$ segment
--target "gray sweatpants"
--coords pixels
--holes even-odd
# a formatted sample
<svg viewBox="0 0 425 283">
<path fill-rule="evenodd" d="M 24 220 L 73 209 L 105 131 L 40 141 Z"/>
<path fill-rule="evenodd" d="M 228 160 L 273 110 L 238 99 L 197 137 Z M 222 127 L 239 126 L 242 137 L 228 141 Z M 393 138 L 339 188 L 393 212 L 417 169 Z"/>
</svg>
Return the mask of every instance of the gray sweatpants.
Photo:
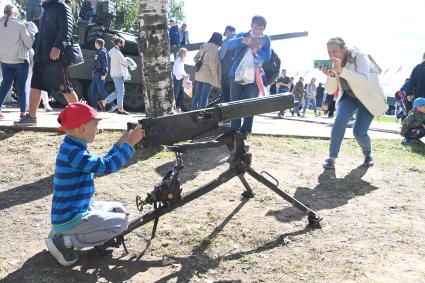
<svg viewBox="0 0 425 283">
<path fill-rule="evenodd" d="M 81 248 L 98 246 L 118 235 L 127 229 L 128 225 L 128 218 L 125 212 L 125 210 L 122 204 L 118 202 L 96 201 L 92 201 L 87 215 L 81 219 L 79 223 L 71 229 L 63 233 L 64 236 L 69 236 L 75 248 Z"/>
</svg>

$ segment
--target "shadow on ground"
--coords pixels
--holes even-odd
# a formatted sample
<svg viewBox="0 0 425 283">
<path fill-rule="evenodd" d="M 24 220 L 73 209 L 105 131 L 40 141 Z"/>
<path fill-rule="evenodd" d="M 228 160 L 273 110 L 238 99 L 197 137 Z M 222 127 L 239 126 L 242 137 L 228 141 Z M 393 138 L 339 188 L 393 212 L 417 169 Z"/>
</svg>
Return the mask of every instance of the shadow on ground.
<svg viewBox="0 0 425 283">
<path fill-rule="evenodd" d="M 6 129 L 1 131 L 0 132 L 0 141 L 6 140 L 7 139 L 13 136 L 16 132 L 17 131 L 10 131 Z"/>
<path fill-rule="evenodd" d="M 182 183 L 195 179 L 199 172 L 208 171 L 217 167 L 227 162 L 227 157 L 229 156 L 229 152 L 226 146 L 221 146 L 217 148 L 199 149 L 189 151 L 183 154 L 182 157 L 184 169 L 180 170 L 180 176 Z M 163 176 L 176 165 L 176 161 L 174 160 L 159 166 L 155 169 L 157 173 Z M 223 171 L 228 168 L 226 167 Z M 216 176 L 212 177 L 215 178 Z"/>
<path fill-rule="evenodd" d="M 379 188 L 361 179 L 366 173 L 369 168 L 365 166 L 361 165 L 353 170 L 343 178 L 336 178 L 335 170 L 324 170 L 322 174 L 319 175 L 318 179 L 319 183 L 315 188 L 311 189 L 307 187 L 298 187 L 294 195 L 295 198 L 308 206 L 315 211 L 319 211 L 325 209 L 332 209 L 347 204 L 349 200 L 359 196 L 365 195 Z M 277 220 L 284 222 L 289 222 L 302 219 L 305 215 L 297 209 L 293 207 L 289 207 L 281 210 L 271 210 L 266 214 L 275 216 Z"/>
<path fill-rule="evenodd" d="M 31 202 L 45 197 L 53 192 L 53 175 L 51 175 L 35 182 L 30 184 L 26 184 L 0 192 L 0 210 L 2 210 L 18 205 Z"/>
<path fill-rule="evenodd" d="M 194 248 L 189 256 L 170 258 L 170 263 L 164 264 L 164 260 L 155 260 L 145 261 L 141 259 L 144 252 L 140 255 L 127 259 L 106 257 L 98 257 L 93 251 L 89 251 L 82 254 L 78 263 L 81 270 L 72 269 L 60 266 L 51 256 L 47 251 L 43 251 L 36 254 L 26 261 L 21 268 L 10 274 L 4 279 L 4 282 L 99 282 L 100 277 L 109 282 L 123 282 L 129 280 L 138 274 L 145 272 L 151 268 L 161 268 L 173 262 L 181 265 L 181 268 L 161 278 L 152 278 L 157 282 L 167 282 L 170 280 L 177 282 L 188 282 L 199 273 L 205 273 L 209 270 L 217 268 L 222 261 L 237 260 L 247 255 L 259 253 L 287 244 L 286 238 L 290 236 L 295 236 L 304 234 L 312 230 L 306 229 L 284 234 L 254 249 L 235 253 L 214 258 L 210 257 L 206 252 L 211 242 L 243 207 L 247 201 L 243 200 L 223 221 L 219 226 L 218 226 Z M 241 280 L 221 281 L 219 282 L 242 282 Z"/>
</svg>

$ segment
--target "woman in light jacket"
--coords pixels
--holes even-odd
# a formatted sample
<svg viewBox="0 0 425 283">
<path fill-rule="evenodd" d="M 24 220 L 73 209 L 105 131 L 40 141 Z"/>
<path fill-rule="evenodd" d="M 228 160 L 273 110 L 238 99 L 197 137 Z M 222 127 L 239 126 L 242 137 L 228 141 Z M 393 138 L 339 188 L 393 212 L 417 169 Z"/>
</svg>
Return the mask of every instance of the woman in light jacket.
<svg viewBox="0 0 425 283">
<path fill-rule="evenodd" d="M 116 99 L 118 108 L 117 109 L 117 113 L 127 115 L 131 114 L 124 110 L 124 106 L 123 106 L 125 90 L 124 81 L 124 75 L 129 64 L 128 63 L 120 50 L 125 45 L 125 41 L 123 38 L 116 36 L 112 40 L 114 47 L 109 51 L 110 63 L 110 75 L 114 83 L 115 91 L 110 94 L 106 99 L 99 102 L 101 108 L 104 109 L 108 104 L 112 102 Z"/>
<path fill-rule="evenodd" d="M 192 100 L 192 110 L 201 109 L 206 108 L 209 94 L 213 86 L 220 89 L 221 84 L 220 80 L 221 76 L 221 70 L 219 57 L 218 50 L 222 43 L 222 36 L 220 33 L 214 32 L 208 43 L 202 46 L 194 58 L 194 62 L 202 61 L 202 64 L 199 70 L 196 71 L 195 76 L 195 87 L 194 94 Z"/>
<path fill-rule="evenodd" d="M 336 103 L 338 111 L 331 133 L 331 139 L 329 153 L 329 158 L 325 160 L 323 167 L 326 169 L 333 169 L 335 164 L 345 132 L 346 127 L 353 113 L 356 112 L 356 120 L 353 127 L 353 134 L 361 148 L 364 156 L 363 166 L 373 166 L 374 162 L 371 153 L 372 150 L 370 137 L 368 135 L 368 130 L 372 121 L 375 116 L 382 115 L 388 108 L 385 97 L 379 83 L 377 70 L 370 60 L 368 55 L 353 49 L 348 49 L 343 39 L 338 37 L 330 39 L 327 44 L 328 53 L 333 62 L 333 68 L 329 69 L 323 68 L 322 70 L 327 76 L 325 87 L 326 93 L 334 93 L 338 88 L 340 92 Z"/>
<path fill-rule="evenodd" d="M 0 20 L 0 37 L 3 41 L 0 45 L 0 57 L 3 79 L 0 88 L 0 118 L 4 118 L 1 112 L 1 107 L 7 93 L 10 89 L 15 79 L 16 79 L 17 88 L 21 117 L 25 116 L 26 100 L 26 93 L 25 84 L 28 76 L 29 66 L 29 51 L 32 47 L 35 36 L 34 34 L 30 34 L 24 22 L 18 21 L 19 11 L 15 6 L 10 5 L 6 5 L 4 9 L 4 16 Z"/>
</svg>

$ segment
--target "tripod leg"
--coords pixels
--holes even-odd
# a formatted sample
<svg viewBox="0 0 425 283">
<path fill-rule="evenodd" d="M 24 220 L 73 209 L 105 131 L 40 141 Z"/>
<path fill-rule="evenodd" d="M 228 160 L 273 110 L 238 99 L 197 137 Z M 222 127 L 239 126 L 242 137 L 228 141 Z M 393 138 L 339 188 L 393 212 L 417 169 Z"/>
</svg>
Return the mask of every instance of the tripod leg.
<svg viewBox="0 0 425 283">
<path fill-rule="evenodd" d="M 240 180 L 244 186 L 245 187 L 245 191 L 240 195 L 243 197 L 249 199 L 254 197 L 254 193 L 253 193 L 252 189 L 246 180 L 244 176 L 244 174 L 242 174 L 238 176 Z"/>
<path fill-rule="evenodd" d="M 290 203 L 295 207 L 300 210 L 308 216 L 308 220 L 310 228 L 320 228 L 320 221 L 321 219 L 316 212 L 312 210 L 302 203 L 296 199 L 286 193 L 280 189 L 274 184 L 251 168 L 249 166 L 247 173 L 260 182 L 269 188 Z"/>
</svg>

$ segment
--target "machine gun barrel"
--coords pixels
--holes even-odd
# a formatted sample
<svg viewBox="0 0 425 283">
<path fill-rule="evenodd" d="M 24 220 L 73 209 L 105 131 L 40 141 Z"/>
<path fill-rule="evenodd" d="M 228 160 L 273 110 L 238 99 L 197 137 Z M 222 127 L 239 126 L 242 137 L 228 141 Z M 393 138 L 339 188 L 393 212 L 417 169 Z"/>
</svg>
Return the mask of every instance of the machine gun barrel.
<svg viewBox="0 0 425 283">
<path fill-rule="evenodd" d="M 258 98 L 254 98 L 220 104 L 218 106 L 220 110 L 221 114 L 221 121 L 231 120 L 246 117 L 277 111 L 284 109 L 288 109 L 294 107 L 294 97 L 290 94 L 279 94 L 275 95 L 271 95 L 266 97 Z"/>
<path fill-rule="evenodd" d="M 292 94 L 278 94 L 265 97 L 248 99 L 232 102 L 219 104 L 214 107 L 187 112 L 173 115 L 156 118 L 147 118 L 138 121 L 143 125 L 145 130 L 145 136 L 142 141 L 143 147 L 158 147 L 164 145 L 172 145 L 181 141 L 192 140 L 201 137 L 217 135 L 220 122 L 235 119 L 292 108 L 294 104 L 294 100 Z"/>
</svg>

